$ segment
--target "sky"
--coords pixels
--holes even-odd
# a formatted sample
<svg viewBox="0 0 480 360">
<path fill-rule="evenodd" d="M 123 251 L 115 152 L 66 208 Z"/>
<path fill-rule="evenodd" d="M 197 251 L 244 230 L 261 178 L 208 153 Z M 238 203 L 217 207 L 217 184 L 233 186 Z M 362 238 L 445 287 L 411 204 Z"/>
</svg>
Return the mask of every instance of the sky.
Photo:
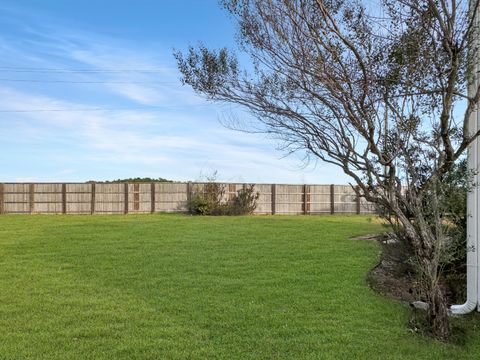
<svg viewBox="0 0 480 360">
<path fill-rule="evenodd" d="M 260 134 L 249 134 L 228 129 L 221 122 L 231 117 L 248 119 L 249 115 L 237 107 L 205 101 L 186 86 L 182 86 L 173 55 L 173 49 L 184 50 L 190 45 L 202 43 L 209 47 L 235 47 L 235 26 L 215 0 L 90 0 L 76 1 L 54 0 L 0 0 L 0 182 L 77 182 L 136 177 L 165 178 L 180 181 L 201 180 L 217 171 L 219 180 L 233 182 L 282 183 L 347 183 L 349 179 L 333 166 L 312 161 L 305 163 L 303 154 L 284 155 L 274 140 Z"/>
</svg>

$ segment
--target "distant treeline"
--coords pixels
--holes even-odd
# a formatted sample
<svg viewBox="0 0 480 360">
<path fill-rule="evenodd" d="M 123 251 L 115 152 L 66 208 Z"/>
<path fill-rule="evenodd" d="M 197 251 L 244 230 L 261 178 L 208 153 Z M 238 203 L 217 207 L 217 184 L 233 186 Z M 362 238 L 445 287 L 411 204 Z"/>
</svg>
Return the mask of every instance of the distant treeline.
<svg viewBox="0 0 480 360">
<path fill-rule="evenodd" d="M 138 177 L 134 178 L 120 179 L 108 181 L 97 181 L 91 180 L 86 182 L 89 183 L 142 183 L 161 182 L 173 182 L 172 180 L 168 180 L 160 177 L 158 178 L 151 178 L 147 177 L 143 178 Z"/>
</svg>

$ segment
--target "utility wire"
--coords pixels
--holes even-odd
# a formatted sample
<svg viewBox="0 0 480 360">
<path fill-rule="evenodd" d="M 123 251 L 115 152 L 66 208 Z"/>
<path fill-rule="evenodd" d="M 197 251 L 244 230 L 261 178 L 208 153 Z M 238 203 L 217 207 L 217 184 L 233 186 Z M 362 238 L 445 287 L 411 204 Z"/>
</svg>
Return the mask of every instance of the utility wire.
<svg viewBox="0 0 480 360">
<path fill-rule="evenodd" d="M 46 112 L 79 112 L 102 111 L 108 111 L 131 110 L 159 110 L 179 108 L 191 108 L 211 106 L 211 104 L 198 104 L 196 105 L 182 105 L 160 106 L 134 107 L 112 108 L 100 108 L 102 107 L 95 108 L 59 109 L 42 109 L 20 110 L 10 110 L 0 109 L 0 113 L 23 113 Z"/>
<path fill-rule="evenodd" d="M 0 78 L 0 81 L 9 82 L 17 82 L 40 83 L 63 83 L 86 84 L 157 84 L 170 85 L 179 84 L 178 82 L 174 82 L 170 81 L 169 82 L 157 81 L 86 81 L 64 80 L 52 80 L 30 79 L 16 79 Z"/>
<path fill-rule="evenodd" d="M 166 70 L 173 70 L 176 68 L 162 68 L 154 69 L 156 68 L 144 69 L 82 69 L 55 68 L 46 68 L 24 67 L 16 67 L 0 66 L 0 72 L 41 72 L 39 73 L 47 72 L 47 73 L 51 72 L 82 73 L 157 73 Z"/>
<path fill-rule="evenodd" d="M 19 73 L 78 73 L 85 73 L 90 74 L 90 73 L 94 74 L 101 73 L 112 74 L 135 73 L 160 73 L 160 70 L 101 70 L 90 70 L 84 69 L 80 70 L 54 69 L 35 70 L 31 69 L 8 69 L 0 68 L 0 72 Z"/>
</svg>

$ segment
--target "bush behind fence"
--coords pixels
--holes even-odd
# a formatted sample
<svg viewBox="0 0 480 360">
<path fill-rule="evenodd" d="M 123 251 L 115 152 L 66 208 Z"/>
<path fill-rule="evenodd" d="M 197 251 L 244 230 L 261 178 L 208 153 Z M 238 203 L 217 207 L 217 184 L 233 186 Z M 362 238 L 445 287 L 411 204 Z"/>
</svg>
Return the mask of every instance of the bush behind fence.
<svg viewBox="0 0 480 360">
<path fill-rule="evenodd" d="M 190 182 L 186 183 L 157 183 L 0 183 L 0 214 L 114 214 L 172 212 L 187 212 L 189 202 L 193 193 L 200 191 L 205 187 L 205 183 Z M 255 190 L 260 194 L 254 214 L 271 214 L 275 215 L 302 214 L 308 215 L 321 214 L 370 214 L 375 213 L 374 205 L 357 196 L 355 190 L 349 185 L 297 185 L 275 184 L 255 184 Z M 225 201 L 232 199 L 235 194 L 247 184 L 235 183 L 226 183 L 225 188 Z"/>
</svg>

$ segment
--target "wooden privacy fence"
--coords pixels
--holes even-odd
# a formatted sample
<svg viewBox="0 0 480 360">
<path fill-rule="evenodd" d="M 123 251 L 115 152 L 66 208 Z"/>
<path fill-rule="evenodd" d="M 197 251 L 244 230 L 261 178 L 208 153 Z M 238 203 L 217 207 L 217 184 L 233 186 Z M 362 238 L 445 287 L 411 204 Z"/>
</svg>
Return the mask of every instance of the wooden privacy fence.
<svg viewBox="0 0 480 360">
<path fill-rule="evenodd" d="M 194 192 L 202 191 L 205 183 L 186 183 L 0 183 L 0 214 L 117 214 L 140 213 L 169 212 L 188 212 L 188 202 Z M 255 184 L 255 190 L 259 192 L 260 196 L 257 203 L 256 214 L 333 214 L 337 213 L 348 214 L 365 214 L 376 213 L 373 205 L 356 196 L 354 189 L 348 185 L 294 185 L 272 184 Z M 225 185 L 225 200 L 231 199 L 245 184 L 231 183 Z"/>
</svg>

